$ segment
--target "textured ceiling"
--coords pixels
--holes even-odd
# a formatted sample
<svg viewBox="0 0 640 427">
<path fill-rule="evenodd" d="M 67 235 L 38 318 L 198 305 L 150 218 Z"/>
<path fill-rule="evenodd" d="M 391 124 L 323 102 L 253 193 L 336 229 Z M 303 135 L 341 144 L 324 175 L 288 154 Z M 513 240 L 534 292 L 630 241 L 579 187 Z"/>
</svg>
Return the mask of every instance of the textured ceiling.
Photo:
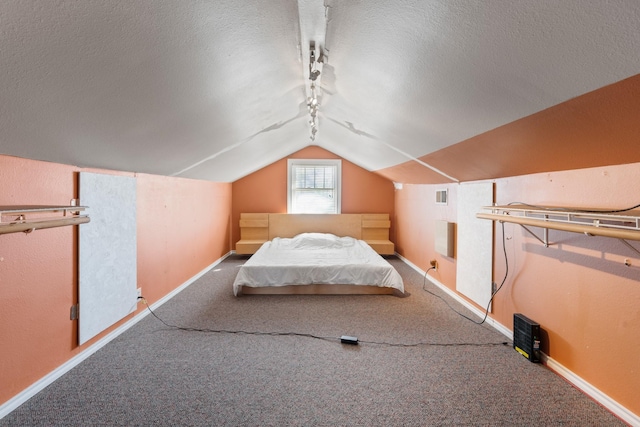
<svg viewBox="0 0 640 427">
<path fill-rule="evenodd" d="M 374 172 L 415 160 L 418 167 L 446 177 L 444 173 L 416 159 L 594 90 L 640 73 L 640 1 L 577 1 L 356 0 L 180 0 L 59 0 L 3 0 L 0 4 L 0 153 L 67 164 L 231 182 L 313 143 Z M 309 94 L 309 41 L 315 41 L 322 57 L 320 65 L 318 135 L 311 142 L 307 98 Z"/>
</svg>

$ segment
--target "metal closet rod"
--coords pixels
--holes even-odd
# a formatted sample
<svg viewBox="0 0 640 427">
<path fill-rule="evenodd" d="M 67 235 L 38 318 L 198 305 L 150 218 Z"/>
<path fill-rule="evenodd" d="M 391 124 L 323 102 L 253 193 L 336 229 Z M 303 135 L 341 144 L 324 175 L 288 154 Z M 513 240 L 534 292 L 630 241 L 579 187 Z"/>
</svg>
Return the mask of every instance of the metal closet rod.
<svg viewBox="0 0 640 427">
<path fill-rule="evenodd" d="M 626 215 L 592 212 L 586 213 L 582 210 L 572 211 L 566 208 L 547 208 L 543 209 L 537 208 L 528 209 L 522 205 L 510 205 L 506 206 L 494 206 L 482 207 L 491 213 L 481 212 L 476 214 L 477 218 L 520 224 L 524 227 L 533 226 L 564 231 L 615 238 L 626 240 L 640 240 L 640 211 L 629 211 Z M 545 233 L 545 240 L 540 240 L 546 247 L 549 243 Z M 539 217 L 533 217 L 529 215 L 536 215 Z"/>
<path fill-rule="evenodd" d="M 0 218 L 4 216 L 17 216 L 16 219 L 6 222 L 0 222 L 0 234 L 6 234 L 20 232 L 30 233 L 34 230 L 52 228 L 71 225 L 76 225 L 90 222 L 90 217 L 78 213 L 86 208 L 82 206 L 59 206 L 37 205 L 27 205 L 25 206 L 0 206 Z M 57 212 L 63 212 L 63 216 L 54 218 L 38 218 L 30 220 L 25 217 L 26 214 L 56 213 Z M 66 217 L 70 212 L 72 216 Z"/>
</svg>

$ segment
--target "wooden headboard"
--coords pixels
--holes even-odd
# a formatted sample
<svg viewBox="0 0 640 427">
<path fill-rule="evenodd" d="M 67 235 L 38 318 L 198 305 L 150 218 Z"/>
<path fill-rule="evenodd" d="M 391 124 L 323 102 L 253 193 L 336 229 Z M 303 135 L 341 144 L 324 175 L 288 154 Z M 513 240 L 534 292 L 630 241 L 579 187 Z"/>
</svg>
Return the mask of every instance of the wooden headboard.
<svg viewBox="0 0 640 427">
<path fill-rule="evenodd" d="M 280 214 L 258 213 L 241 213 L 240 224 L 241 239 L 236 244 L 236 254 L 254 254 L 263 243 L 276 237 L 293 237 L 298 234 L 306 232 L 312 232 L 331 233 L 341 237 L 348 236 L 364 240 L 375 250 L 381 254 L 394 254 L 394 244 L 389 239 L 390 220 L 388 214 Z"/>
<path fill-rule="evenodd" d="M 301 233 L 310 232 L 327 233 L 331 233 L 340 237 L 349 236 L 357 239 L 361 239 L 361 214 L 269 214 L 269 230 L 268 234 L 270 240 L 276 237 L 293 237 Z"/>
</svg>

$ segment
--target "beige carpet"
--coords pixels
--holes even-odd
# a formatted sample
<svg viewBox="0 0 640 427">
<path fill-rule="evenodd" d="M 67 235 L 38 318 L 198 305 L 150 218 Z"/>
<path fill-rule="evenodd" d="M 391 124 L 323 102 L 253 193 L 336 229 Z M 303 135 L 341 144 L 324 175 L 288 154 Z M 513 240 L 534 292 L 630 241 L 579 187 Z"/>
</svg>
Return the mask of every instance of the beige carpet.
<svg viewBox="0 0 640 427">
<path fill-rule="evenodd" d="M 247 258 L 230 257 L 159 309 L 156 314 L 167 323 L 195 328 L 231 331 L 225 333 L 186 331 L 168 327 L 150 315 L 2 420 L 0 426 L 94 426 L 98 425 L 215 426 L 356 426 L 521 425 L 604 426 L 625 425 L 607 411 L 540 364 L 532 364 L 514 350 L 504 337 L 486 325 L 477 326 L 452 311 L 443 301 L 422 291 L 423 277 L 395 258 L 389 259 L 403 277 L 408 296 L 255 296 L 233 297 L 231 286 L 238 268 Z M 357 346 L 340 343 L 339 336 L 352 335 L 363 341 Z M 448 301 L 461 312 L 465 308 Z"/>
</svg>

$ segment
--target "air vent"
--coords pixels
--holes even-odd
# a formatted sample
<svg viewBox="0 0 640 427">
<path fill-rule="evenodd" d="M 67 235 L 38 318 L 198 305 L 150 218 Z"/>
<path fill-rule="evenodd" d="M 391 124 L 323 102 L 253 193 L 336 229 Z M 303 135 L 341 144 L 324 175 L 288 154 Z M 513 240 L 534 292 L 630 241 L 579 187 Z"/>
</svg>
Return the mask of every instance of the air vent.
<svg viewBox="0 0 640 427">
<path fill-rule="evenodd" d="M 448 190 L 446 189 L 442 189 L 440 190 L 436 190 L 435 199 L 436 197 L 435 203 L 438 204 L 443 205 L 447 205 L 448 201 Z"/>
</svg>

